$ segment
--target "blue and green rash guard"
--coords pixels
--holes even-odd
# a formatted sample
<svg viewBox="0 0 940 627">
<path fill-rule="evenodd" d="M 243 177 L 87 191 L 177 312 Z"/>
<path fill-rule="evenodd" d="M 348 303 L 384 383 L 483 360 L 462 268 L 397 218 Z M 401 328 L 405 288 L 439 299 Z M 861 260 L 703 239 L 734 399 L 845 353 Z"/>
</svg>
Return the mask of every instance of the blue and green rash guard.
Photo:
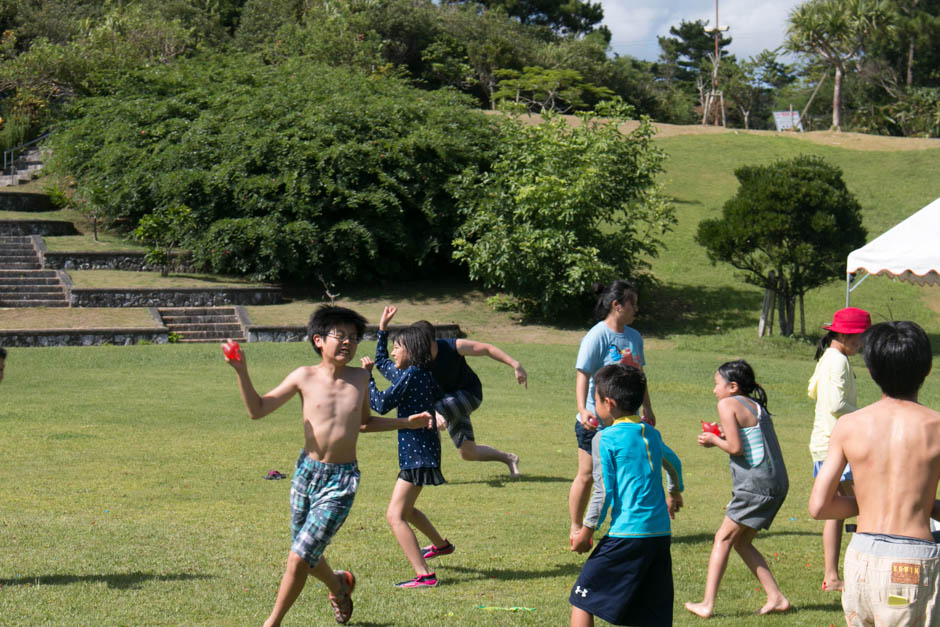
<svg viewBox="0 0 940 627">
<path fill-rule="evenodd" d="M 612 517 L 608 535 L 615 537 L 647 537 L 671 535 L 670 519 L 666 505 L 662 477 L 662 466 L 663 456 L 675 468 L 679 476 L 678 487 L 681 492 L 684 488 L 680 460 L 674 452 L 663 443 L 660 433 L 652 426 L 629 419 L 619 419 L 599 433 L 599 451 L 605 485 L 605 499 L 598 523 L 603 523 L 609 508 Z"/>
</svg>

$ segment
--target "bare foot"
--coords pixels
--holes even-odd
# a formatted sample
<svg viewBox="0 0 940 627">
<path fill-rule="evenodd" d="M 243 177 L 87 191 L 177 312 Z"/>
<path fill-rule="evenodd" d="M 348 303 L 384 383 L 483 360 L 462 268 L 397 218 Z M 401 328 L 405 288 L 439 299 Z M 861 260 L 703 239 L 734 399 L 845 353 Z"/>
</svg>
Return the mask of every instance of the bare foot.
<svg viewBox="0 0 940 627">
<path fill-rule="evenodd" d="M 507 464 L 509 468 L 511 478 L 518 478 L 521 474 L 518 467 L 519 463 L 519 459 L 517 455 L 510 453 L 508 453 L 509 460 Z"/>
<path fill-rule="evenodd" d="M 709 618 L 712 614 L 713 608 L 704 602 L 697 603 L 687 602 L 684 605 L 687 610 L 702 618 Z"/>
<path fill-rule="evenodd" d="M 789 600 L 782 596 L 777 599 L 768 601 L 757 613 L 760 615 L 764 615 L 772 613 L 780 613 L 788 611 L 790 608 Z"/>
<path fill-rule="evenodd" d="M 844 582 L 841 580 L 835 579 L 837 580 L 829 580 L 831 581 L 824 580 L 822 584 L 822 590 L 831 592 L 836 591 L 841 592 L 844 588 Z"/>
</svg>

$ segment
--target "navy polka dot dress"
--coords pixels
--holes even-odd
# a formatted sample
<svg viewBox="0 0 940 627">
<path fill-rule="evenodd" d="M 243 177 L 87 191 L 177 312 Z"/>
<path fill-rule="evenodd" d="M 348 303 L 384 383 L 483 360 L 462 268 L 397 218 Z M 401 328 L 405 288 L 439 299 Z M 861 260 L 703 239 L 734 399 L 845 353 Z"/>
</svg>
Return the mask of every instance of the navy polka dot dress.
<svg viewBox="0 0 940 627">
<path fill-rule="evenodd" d="M 383 415 L 396 406 L 398 418 L 406 418 L 411 415 L 425 411 L 433 412 L 433 403 L 443 395 L 430 370 L 411 366 L 403 371 L 399 370 L 393 384 L 384 391 L 378 390 L 374 379 L 370 379 L 369 387 L 371 409 Z M 403 429 L 398 431 L 398 442 L 399 464 L 402 470 L 422 468 L 440 468 L 441 450 L 440 439 L 436 428 L 422 428 L 420 429 Z"/>
</svg>

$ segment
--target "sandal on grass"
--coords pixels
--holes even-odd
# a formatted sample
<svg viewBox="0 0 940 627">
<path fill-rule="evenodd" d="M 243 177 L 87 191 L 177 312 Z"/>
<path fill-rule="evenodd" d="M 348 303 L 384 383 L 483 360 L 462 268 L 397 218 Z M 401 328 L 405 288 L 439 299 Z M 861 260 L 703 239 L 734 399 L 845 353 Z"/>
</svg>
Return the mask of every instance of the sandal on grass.
<svg viewBox="0 0 940 627">
<path fill-rule="evenodd" d="M 329 594 L 329 599 L 334 611 L 334 616 L 337 623 L 344 624 L 350 620 L 353 610 L 353 604 L 351 595 L 355 587 L 355 578 L 351 572 L 347 571 L 334 571 L 334 574 L 341 579 L 341 593 L 338 595 Z"/>
</svg>

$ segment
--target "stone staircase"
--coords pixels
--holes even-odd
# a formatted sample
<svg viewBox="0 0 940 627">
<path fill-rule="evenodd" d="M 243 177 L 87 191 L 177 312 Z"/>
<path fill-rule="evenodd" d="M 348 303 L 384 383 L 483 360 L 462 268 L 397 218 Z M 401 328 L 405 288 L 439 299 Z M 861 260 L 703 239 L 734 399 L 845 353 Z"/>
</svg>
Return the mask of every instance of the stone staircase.
<svg viewBox="0 0 940 627">
<path fill-rule="evenodd" d="M 0 171 L 0 187 L 8 186 L 12 186 L 29 183 L 33 176 L 42 169 L 42 154 L 41 150 L 37 148 L 33 148 L 14 161 L 12 170 L 8 172 L 4 172 Z"/>
<path fill-rule="evenodd" d="M 33 247 L 31 238 L 27 236 L 0 236 L 0 307 L 68 307 L 69 303 L 63 284 L 54 270 L 43 270 L 38 255 Z"/>
<path fill-rule="evenodd" d="M 201 308 L 187 307 L 185 308 L 158 308 L 158 312 L 169 331 L 180 336 L 180 343 L 200 343 L 221 342 L 230 338 L 240 342 L 248 341 L 236 314 L 234 307 L 221 307 Z"/>
</svg>

